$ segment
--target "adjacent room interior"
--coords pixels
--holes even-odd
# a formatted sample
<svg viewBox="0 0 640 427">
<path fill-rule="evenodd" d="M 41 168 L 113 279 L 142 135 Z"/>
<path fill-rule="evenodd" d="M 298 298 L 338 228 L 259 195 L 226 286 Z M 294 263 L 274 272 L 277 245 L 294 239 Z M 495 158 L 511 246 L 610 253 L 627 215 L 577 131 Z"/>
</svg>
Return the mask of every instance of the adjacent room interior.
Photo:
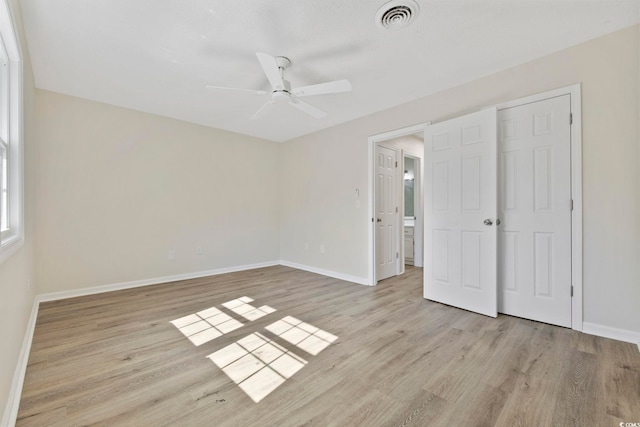
<svg viewBox="0 0 640 427">
<path fill-rule="evenodd" d="M 617 425 L 640 422 L 640 5 L 636 0 L 540 1 L 403 0 L 352 2 L 198 0 L 187 4 L 150 1 L 2 0 L 0 7 L 0 189 L 0 402 L 3 406 L 2 426 L 81 425 Z"/>
</svg>

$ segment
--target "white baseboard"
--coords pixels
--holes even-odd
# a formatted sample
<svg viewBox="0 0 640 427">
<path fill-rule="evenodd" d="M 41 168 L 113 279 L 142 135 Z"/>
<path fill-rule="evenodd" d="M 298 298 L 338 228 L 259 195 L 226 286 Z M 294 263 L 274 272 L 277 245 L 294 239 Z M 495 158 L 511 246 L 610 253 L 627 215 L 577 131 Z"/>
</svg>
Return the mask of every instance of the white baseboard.
<svg viewBox="0 0 640 427">
<path fill-rule="evenodd" d="M 369 285 L 368 279 L 356 276 L 349 275 L 332 271 L 314 267 L 289 261 L 284 260 L 280 260 L 278 264 L 285 266 L 314 273 L 326 276 L 335 278 L 346 281 L 364 285 Z"/>
<path fill-rule="evenodd" d="M 37 301 L 44 302 L 108 292 L 152 285 L 205 277 L 210 276 L 242 271 L 278 265 L 279 261 L 272 261 L 268 262 L 258 263 L 196 272 L 139 280 L 86 288 L 42 294 L 36 297 Z"/>
<path fill-rule="evenodd" d="M 606 326 L 588 322 L 583 322 L 583 328 L 582 332 L 585 333 L 598 336 L 636 344 L 637 344 L 640 351 L 640 332 Z"/>
<path fill-rule="evenodd" d="M 21 398 L 21 394 L 26 372 L 34 331 L 39 307 L 39 303 L 36 297 L 33 304 L 32 309 L 25 333 L 22 346 L 17 363 L 3 417 L 0 426 L 5 427 L 14 426 L 16 422 Z"/>
</svg>

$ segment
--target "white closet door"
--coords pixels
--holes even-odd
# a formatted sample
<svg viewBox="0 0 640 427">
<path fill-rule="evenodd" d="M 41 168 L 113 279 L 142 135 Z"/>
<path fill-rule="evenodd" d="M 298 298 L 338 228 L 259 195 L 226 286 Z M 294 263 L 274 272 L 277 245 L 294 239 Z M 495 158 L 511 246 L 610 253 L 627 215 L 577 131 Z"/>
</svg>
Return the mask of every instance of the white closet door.
<svg viewBox="0 0 640 427">
<path fill-rule="evenodd" d="M 397 274 L 398 258 L 398 250 L 397 246 L 398 236 L 397 220 L 399 215 L 396 191 L 397 185 L 397 171 L 398 151 L 381 145 L 376 145 L 376 181 L 375 185 L 376 197 L 376 280 L 382 280 Z"/>
<path fill-rule="evenodd" d="M 499 134 L 500 200 L 499 213 L 502 223 L 499 227 L 499 312 L 571 328 L 571 211 L 570 94 L 503 110 L 498 113 Z"/>
<path fill-rule="evenodd" d="M 494 317 L 497 317 L 496 239 L 497 186 L 496 145 L 496 109 L 489 109 L 428 126 L 425 132 L 425 209 L 424 213 L 425 235 L 424 298 Z"/>
</svg>

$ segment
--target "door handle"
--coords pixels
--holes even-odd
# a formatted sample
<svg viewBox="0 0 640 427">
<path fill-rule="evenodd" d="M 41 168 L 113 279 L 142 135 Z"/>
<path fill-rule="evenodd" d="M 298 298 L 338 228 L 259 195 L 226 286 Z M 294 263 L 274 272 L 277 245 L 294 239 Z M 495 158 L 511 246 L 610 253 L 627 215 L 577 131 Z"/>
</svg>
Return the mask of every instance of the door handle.
<svg viewBox="0 0 640 427">
<path fill-rule="evenodd" d="M 484 221 L 484 225 L 489 226 L 493 225 L 493 221 L 490 219 L 485 219 Z"/>
<path fill-rule="evenodd" d="M 381 218 L 377 218 L 377 222 L 382 222 L 382 219 Z"/>
</svg>

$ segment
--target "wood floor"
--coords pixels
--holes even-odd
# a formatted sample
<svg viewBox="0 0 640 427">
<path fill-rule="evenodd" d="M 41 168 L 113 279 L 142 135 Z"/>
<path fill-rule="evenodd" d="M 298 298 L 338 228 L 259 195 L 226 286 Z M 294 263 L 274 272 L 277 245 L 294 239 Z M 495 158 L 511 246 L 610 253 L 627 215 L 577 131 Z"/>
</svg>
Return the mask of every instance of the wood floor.
<svg viewBox="0 0 640 427">
<path fill-rule="evenodd" d="M 383 281 L 375 289 L 281 266 L 267 268 L 45 303 L 40 306 L 18 417 L 17 426 L 78 426 L 83 425 L 134 426 L 618 426 L 621 422 L 640 423 L 640 354 L 636 345 L 600 338 L 557 327 L 503 315 L 493 319 L 422 299 L 422 270 L 408 267 L 407 274 Z M 218 367 L 207 356 L 256 331 L 309 362 L 257 404 Z M 170 321 L 215 306 L 245 326 L 196 347 Z M 319 354 L 310 355 L 264 328 L 286 316 L 292 316 L 339 337 Z M 222 307 L 222 303 L 244 296 L 253 297 L 255 307 L 265 304 L 278 310 L 252 322 Z"/>
</svg>

